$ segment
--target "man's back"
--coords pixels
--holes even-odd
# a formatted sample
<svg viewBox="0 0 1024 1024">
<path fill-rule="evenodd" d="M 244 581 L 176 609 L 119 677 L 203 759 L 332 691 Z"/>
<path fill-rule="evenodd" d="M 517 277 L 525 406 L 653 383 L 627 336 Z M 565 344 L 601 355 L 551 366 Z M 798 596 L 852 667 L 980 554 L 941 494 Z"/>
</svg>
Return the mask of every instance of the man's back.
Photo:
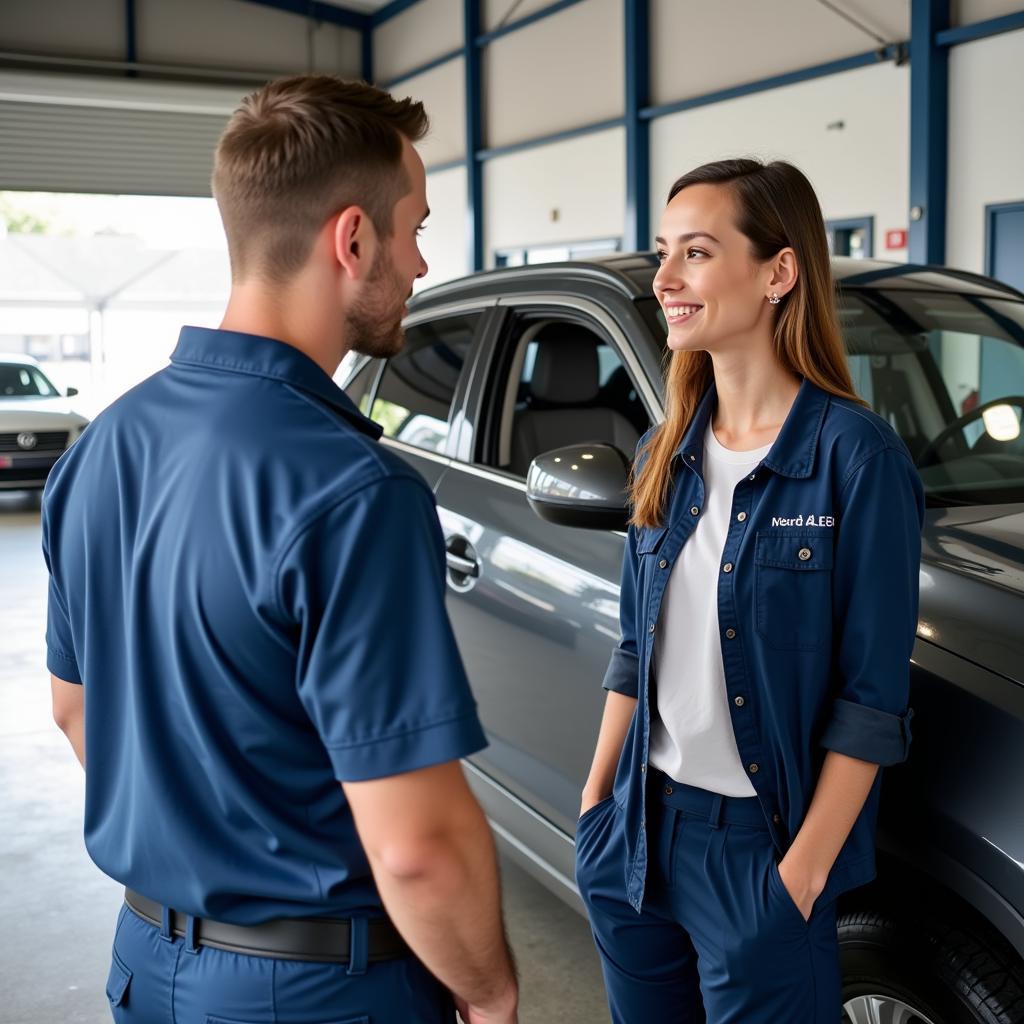
<svg viewBox="0 0 1024 1024">
<path fill-rule="evenodd" d="M 48 644 L 53 675 L 86 685 L 86 839 L 90 853 L 105 872 L 148 897 L 194 915 L 247 924 L 274 917 L 379 912 L 380 902 L 339 781 L 374 777 L 385 754 L 389 771 L 408 770 L 474 750 L 483 742 L 454 644 L 429 640 L 450 635 L 443 611 L 443 555 L 431 495 L 424 482 L 375 441 L 378 434 L 314 362 L 287 344 L 249 335 L 186 328 L 170 366 L 143 383 L 102 414 L 54 471 L 45 497 L 44 542 L 52 574 L 51 599 L 65 614 L 51 616 Z M 403 593 L 389 592 L 383 561 L 402 566 Z M 383 623 L 408 636 L 389 641 L 380 634 Z"/>
</svg>

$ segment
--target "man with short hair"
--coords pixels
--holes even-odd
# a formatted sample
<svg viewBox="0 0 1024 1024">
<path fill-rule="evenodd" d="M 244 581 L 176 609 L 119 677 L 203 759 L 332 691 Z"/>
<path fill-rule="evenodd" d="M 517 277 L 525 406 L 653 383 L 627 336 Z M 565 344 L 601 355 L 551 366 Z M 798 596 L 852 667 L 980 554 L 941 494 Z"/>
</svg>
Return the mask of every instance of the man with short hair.
<svg viewBox="0 0 1024 1024">
<path fill-rule="evenodd" d="M 416 239 L 427 213 L 424 166 L 412 145 L 428 128 L 422 105 L 329 76 L 300 76 L 271 83 L 245 100 L 229 122 L 217 149 L 213 185 L 227 235 L 232 268 L 231 297 L 220 330 L 184 327 L 170 364 L 103 412 L 52 472 L 43 503 L 43 546 L 50 574 L 47 644 L 55 717 L 86 769 L 86 846 L 99 867 L 126 886 L 107 988 L 115 1019 L 202 1024 L 322 1021 L 425 1024 L 455 1019 L 506 1024 L 516 1019 L 517 984 L 502 925 L 495 853 L 486 820 L 466 784 L 458 760 L 486 744 L 444 607 L 444 549 L 432 494 L 423 479 L 377 441 L 381 429 L 361 415 L 331 378 L 347 351 L 387 358 L 402 347 L 401 320 L 413 280 L 427 273 Z"/>
</svg>

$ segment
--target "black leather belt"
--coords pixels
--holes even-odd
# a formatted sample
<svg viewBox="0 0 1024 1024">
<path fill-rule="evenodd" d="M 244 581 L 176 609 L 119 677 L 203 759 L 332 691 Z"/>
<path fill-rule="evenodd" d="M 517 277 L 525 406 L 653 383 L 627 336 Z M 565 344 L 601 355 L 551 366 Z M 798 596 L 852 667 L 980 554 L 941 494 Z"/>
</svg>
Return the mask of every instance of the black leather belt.
<svg viewBox="0 0 1024 1024">
<path fill-rule="evenodd" d="M 195 944 L 253 956 L 313 962 L 348 963 L 350 958 L 350 921 L 346 919 L 305 917 L 301 918 L 279 918 L 256 925 L 243 926 L 197 917 L 194 922 Z M 367 962 L 375 962 L 396 959 L 409 955 L 409 948 L 388 918 L 368 918 L 367 923 Z M 125 889 L 125 903 L 136 915 L 157 928 L 161 928 L 163 909 L 161 905 L 133 891 Z M 171 930 L 175 936 L 186 937 L 187 914 L 172 910 L 170 914 Z"/>
</svg>

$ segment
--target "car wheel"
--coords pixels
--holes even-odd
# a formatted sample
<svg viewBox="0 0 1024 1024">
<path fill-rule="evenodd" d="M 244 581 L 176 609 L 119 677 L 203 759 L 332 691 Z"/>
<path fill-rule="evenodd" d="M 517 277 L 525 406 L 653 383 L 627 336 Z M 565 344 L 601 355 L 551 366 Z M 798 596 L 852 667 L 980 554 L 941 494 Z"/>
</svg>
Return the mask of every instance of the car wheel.
<svg viewBox="0 0 1024 1024">
<path fill-rule="evenodd" d="M 843 978 L 844 1024 L 1018 1024 L 1024 1020 L 1024 967 L 1012 948 L 999 937 L 981 933 L 976 926 L 875 910 L 858 910 L 839 917 L 839 936 Z"/>
</svg>

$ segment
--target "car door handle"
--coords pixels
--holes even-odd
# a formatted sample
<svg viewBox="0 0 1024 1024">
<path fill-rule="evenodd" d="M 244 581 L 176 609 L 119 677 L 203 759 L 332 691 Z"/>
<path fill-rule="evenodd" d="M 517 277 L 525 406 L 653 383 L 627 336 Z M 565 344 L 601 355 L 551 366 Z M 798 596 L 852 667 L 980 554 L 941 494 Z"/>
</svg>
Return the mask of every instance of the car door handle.
<svg viewBox="0 0 1024 1024">
<path fill-rule="evenodd" d="M 480 573 L 480 567 L 478 562 L 474 559 L 457 554 L 450 550 L 446 550 L 446 560 L 448 568 L 453 572 L 463 576 L 478 578 Z"/>
</svg>

